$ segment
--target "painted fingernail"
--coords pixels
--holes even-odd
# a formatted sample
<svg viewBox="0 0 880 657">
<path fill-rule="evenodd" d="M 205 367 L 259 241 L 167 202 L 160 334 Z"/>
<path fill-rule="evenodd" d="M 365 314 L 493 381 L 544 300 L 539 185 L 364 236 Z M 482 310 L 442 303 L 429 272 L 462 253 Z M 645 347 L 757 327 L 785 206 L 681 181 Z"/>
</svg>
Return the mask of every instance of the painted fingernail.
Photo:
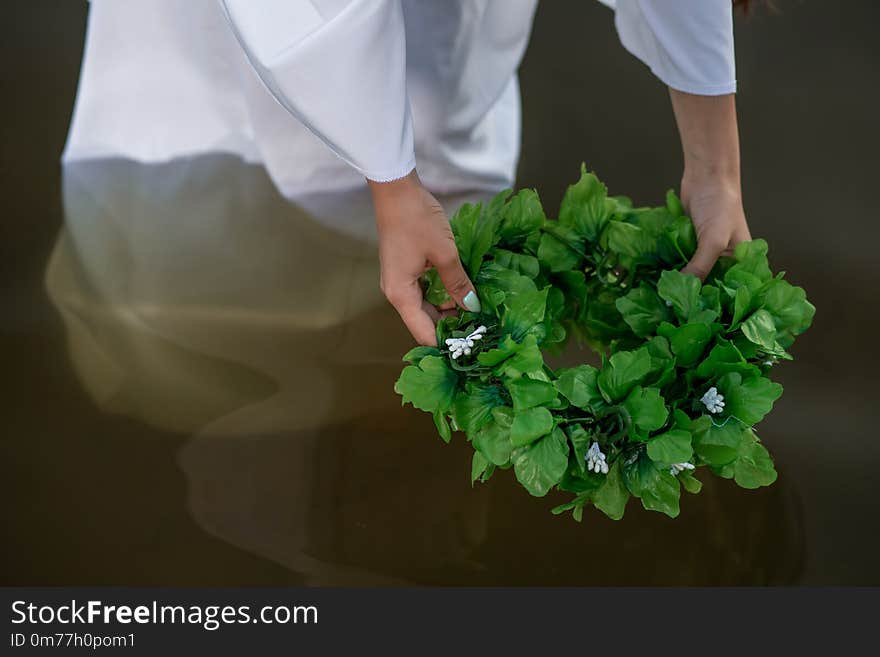
<svg viewBox="0 0 880 657">
<path fill-rule="evenodd" d="M 481 304 L 479 299 L 475 292 L 472 290 L 464 297 L 463 302 L 464 307 L 468 310 L 472 312 L 481 312 Z"/>
</svg>

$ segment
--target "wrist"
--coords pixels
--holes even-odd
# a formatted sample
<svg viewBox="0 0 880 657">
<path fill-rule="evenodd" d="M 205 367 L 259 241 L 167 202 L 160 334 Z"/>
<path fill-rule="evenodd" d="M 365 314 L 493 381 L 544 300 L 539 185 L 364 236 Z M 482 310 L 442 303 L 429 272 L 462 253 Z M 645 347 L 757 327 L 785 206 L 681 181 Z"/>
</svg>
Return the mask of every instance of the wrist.
<svg viewBox="0 0 880 657">
<path fill-rule="evenodd" d="M 371 193 L 374 203 L 373 204 L 400 197 L 400 195 L 412 192 L 415 189 L 421 189 L 421 183 L 417 173 L 415 168 L 405 176 L 388 182 L 379 182 L 367 179 L 367 183 Z"/>
<path fill-rule="evenodd" d="M 719 96 L 702 96 L 689 94 L 670 89 L 673 108 L 681 139 L 684 164 L 683 186 L 708 187 L 740 190 L 740 160 L 735 99 L 732 94 Z"/>
<path fill-rule="evenodd" d="M 695 167 L 686 165 L 682 177 L 682 193 L 686 189 L 692 190 L 696 189 L 711 188 L 724 191 L 729 194 L 741 196 L 741 181 L 738 167 L 726 167 L 722 166 L 714 167 L 705 166 Z"/>
<path fill-rule="evenodd" d="M 727 160 L 692 157 L 685 156 L 685 162 L 683 178 L 696 183 L 709 183 L 730 185 L 740 187 L 740 171 L 738 159 Z"/>
<path fill-rule="evenodd" d="M 714 173 L 701 172 L 697 174 L 686 170 L 682 178 L 681 187 L 681 199 L 686 208 L 690 209 L 693 202 L 704 198 L 725 199 L 725 203 L 742 204 L 742 194 L 739 176 Z"/>
</svg>

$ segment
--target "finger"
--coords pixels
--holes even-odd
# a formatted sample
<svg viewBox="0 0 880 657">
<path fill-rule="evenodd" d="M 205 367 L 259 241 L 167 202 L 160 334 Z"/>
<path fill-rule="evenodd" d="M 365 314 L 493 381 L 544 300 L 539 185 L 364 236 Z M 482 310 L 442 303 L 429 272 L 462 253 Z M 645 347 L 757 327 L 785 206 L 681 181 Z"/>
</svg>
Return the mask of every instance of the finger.
<svg viewBox="0 0 880 657">
<path fill-rule="evenodd" d="M 681 270 L 685 273 L 689 273 L 699 277 L 702 281 L 706 278 L 722 253 L 727 246 L 727 241 L 721 241 L 705 235 L 698 243 L 697 249 L 691 261 Z"/>
<path fill-rule="evenodd" d="M 423 302 L 423 308 L 425 311 L 431 318 L 435 325 L 441 320 L 450 317 L 457 317 L 459 314 L 459 310 L 454 307 L 446 310 L 440 309 L 424 300 Z"/>
<path fill-rule="evenodd" d="M 435 326 L 441 317 L 441 313 L 439 309 L 426 301 L 422 300 L 422 309 L 431 319 Z"/>
<path fill-rule="evenodd" d="M 434 263 L 444 287 L 457 304 L 472 312 L 481 312 L 481 305 L 473 284 L 466 273 L 453 242 L 449 247 L 435 259 Z"/>
<path fill-rule="evenodd" d="M 436 308 L 442 311 L 450 310 L 456 308 L 456 303 L 453 299 L 438 305 L 437 304 Z"/>
<path fill-rule="evenodd" d="M 751 241 L 752 239 L 749 229 L 747 225 L 743 225 L 735 230 L 731 241 L 732 246 L 735 246 L 741 242 L 747 241 Z"/>
<path fill-rule="evenodd" d="M 435 323 L 424 307 L 431 305 L 424 302 L 421 289 L 417 280 L 413 280 L 408 283 L 398 286 L 392 284 L 386 287 L 385 292 L 386 297 L 397 311 L 409 331 L 418 343 L 427 346 L 437 346 Z"/>
<path fill-rule="evenodd" d="M 735 247 L 740 243 L 746 241 L 751 241 L 751 237 L 750 232 L 747 226 L 743 226 L 735 230 L 727 247 L 722 253 L 723 256 L 733 256 L 735 253 Z"/>
</svg>

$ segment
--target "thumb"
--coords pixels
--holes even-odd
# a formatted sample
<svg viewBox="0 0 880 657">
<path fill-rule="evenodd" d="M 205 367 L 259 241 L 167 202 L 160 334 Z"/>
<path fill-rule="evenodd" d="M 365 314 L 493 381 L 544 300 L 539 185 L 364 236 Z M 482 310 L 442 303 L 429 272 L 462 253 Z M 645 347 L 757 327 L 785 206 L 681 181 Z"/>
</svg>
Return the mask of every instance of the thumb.
<svg viewBox="0 0 880 657">
<path fill-rule="evenodd" d="M 682 270 L 683 273 L 688 273 L 696 276 L 702 280 L 706 278 L 725 249 L 727 244 L 711 238 L 707 236 L 703 240 L 699 241 L 695 254 L 690 261 Z"/>
<path fill-rule="evenodd" d="M 481 304 L 475 289 L 462 264 L 453 241 L 449 249 L 445 250 L 433 263 L 445 288 L 458 305 L 472 312 L 481 312 Z"/>
</svg>

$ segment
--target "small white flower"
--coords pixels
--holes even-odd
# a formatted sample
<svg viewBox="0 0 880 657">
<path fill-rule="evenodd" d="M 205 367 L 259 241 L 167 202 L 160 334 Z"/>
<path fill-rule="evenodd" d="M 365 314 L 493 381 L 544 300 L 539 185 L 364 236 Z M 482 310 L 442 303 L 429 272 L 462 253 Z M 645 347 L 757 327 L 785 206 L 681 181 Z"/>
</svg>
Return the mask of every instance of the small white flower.
<svg viewBox="0 0 880 657">
<path fill-rule="evenodd" d="M 587 463 L 587 470 L 598 473 L 607 474 L 609 470 L 606 460 L 606 455 L 601 452 L 597 442 L 593 442 L 588 450 L 585 458 Z"/>
<path fill-rule="evenodd" d="M 723 411 L 725 404 L 723 395 L 719 394 L 717 388 L 713 386 L 706 392 L 700 400 L 710 412 L 716 414 Z"/>
<path fill-rule="evenodd" d="M 471 333 L 463 338 L 448 338 L 445 342 L 449 348 L 453 359 L 457 359 L 463 355 L 470 355 L 474 346 L 475 341 L 482 339 L 487 330 L 487 327 L 481 325 Z"/>
<path fill-rule="evenodd" d="M 670 469 L 670 474 L 674 476 L 685 470 L 693 470 L 696 468 L 693 464 L 685 462 L 686 463 L 679 463 L 671 464 Z"/>
</svg>

